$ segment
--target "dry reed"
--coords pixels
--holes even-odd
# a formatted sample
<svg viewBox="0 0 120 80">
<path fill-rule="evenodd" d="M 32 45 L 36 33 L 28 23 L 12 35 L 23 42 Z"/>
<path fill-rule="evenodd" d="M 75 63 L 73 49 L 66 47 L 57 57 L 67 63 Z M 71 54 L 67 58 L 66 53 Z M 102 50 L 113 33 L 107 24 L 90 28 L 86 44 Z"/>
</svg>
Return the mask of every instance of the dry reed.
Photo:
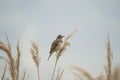
<svg viewBox="0 0 120 80">
<path fill-rule="evenodd" d="M 84 80 L 85 77 L 88 80 L 120 80 L 120 67 L 118 67 L 115 69 L 113 75 L 112 72 L 112 65 L 113 55 L 111 51 L 110 40 L 109 41 L 109 36 L 108 34 L 108 38 L 106 46 L 107 50 L 107 65 L 105 65 L 106 76 L 105 76 L 102 74 L 96 78 L 92 78 L 94 77 L 87 71 L 83 69 L 76 67 L 70 67 L 71 70 L 73 70 L 73 73 L 76 78 L 80 80 Z M 5 42 L 0 41 L 0 50 L 4 51 L 7 56 L 7 58 L 2 56 L 0 56 L 0 59 L 2 59 L 6 61 L 6 62 L 3 73 L 1 79 L 2 80 L 10 80 L 10 78 L 6 78 L 5 75 L 7 70 L 7 66 L 9 69 L 10 75 L 12 79 L 13 80 L 19 80 L 20 74 L 19 72 L 20 64 L 21 53 L 19 45 L 19 40 L 16 47 L 17 51 L 17 57 L 15 60 L 12 54 L 11 47 L 7 34 L 5 34 L 7 42 L 7 44 L 3 43 Z M 63 42 L 63 46 L 57 54 L 54 68 L 52 76 L 52 80 L 54 79 L 54 76 L 58 61 L 64 52 L 66 51 L 68 45 L 69 47 L 70 45 L 70 43 L 68 41 L 74 34 L 75 33 L 77 29 L 75 29 L 72 33 L 67 36 Z M 37 68 L 38 78 L 38 80 L 40 80 L 40 72 L 39 74 L 40 61 L 41 57 L 39 57 L 39 49 L 37 44 L 34 41 L 30 44 L 32 44 L 32 48 L 30 49 L 33 61 L 34 61 Z M 62 77 L 64 70 L 59 69 L 56 77 L 55 80 L 62 80 Z M 24 70 L 23 75 L 20 80 L 25 80 L 26 78 L 26 70 Z M 8 63 L 8 67 L 7 65 Z"/>
<path fill-rule="evenodd" d="M 11 52 L 11 48 L 8 38 L 9 37 L 5 34 L 7 42 L 7 45 L 0 41 L 0 50 L 4 51 L 7 55 L 8 59 L 9 63 L 8 61 L 9 65 L 10 74 L 12 78 L 12 80 L 15 80 L 15 71 L 14 62 L 14 58 L 12 56 Z"/>
<path fill-rule="evenodd" d="M 120 80 L 120 65 L 118 66 L 114 69 L 113 79 L 116 80 Z"/>
<path fill-rule="evenodd" d="M 104 67 L 106 72 L 107 78 L 107 80 L 112 80 L 112 64 L 113 54 L 112 54 L 110 45 L 109 34 L 108 36 L 108 40 L 106 45 L 107 51 L 107 65 Z"/>
<path fill-rule="evenodd" d="M 19 80 L 19 74 L 20 62 L 20 56 L 21 54 L 19 46 L 19 42 L 18 40 L 17 47 L 17 54 L 16 65 L 15 63 L 16 67 L 16 80 Z"/>
<path fill-rule="evenodd" d="M 2 79 L 0 80 L 4 80 L 6 71 L 7 69 L 7 61 L 4 68 L 3 76 L 2 74 Z"/>
<path fill-rule="evenodd" d="M 87 71 L 84 69 L 77 67 L 71 66 L 70 69 L 72 69 L 74 74 L 76 75 L 76 70 L 78 73 L 79 74 L 75 77 L 78 77 L 78 79 L 83 79 L 81 76 L 82 73 L 83 77 L 88 79 L 89 80 L 94 80 L 93 76 Z"/>
<path fill-rule="evenodd" d="M 64 71 L 65 70 L 59 69 L 55 80 L 62 80 L 62 76 Z"/>
<path fill-rule="evenodd" d="M 0 42 L 0 50 L 4 51 L 7 56 L 7 58 L 1 57 L 2 58 L 6 60 L 8 62 L 9 66 L 8 65 L 9 69 L 9 70 L 12 80 L 19 80 L 19 73 L 20 59 L 20 52 L 19 43 L 18 41 L 17 48 L 17 57 L 16 61 L 12 55 L 11 46 L 7 35 L 5 32 L 6 41 L 7 39 L 7 44 L 6 44 L 1 41 Z"/>
<path fill-rule="evenodd" d="M 75 72 L 73 72 L 73 74 L 76 78 L 78 80 L 84 80 L 82 76 L 81 78 L 81 75 L 79 73 Z"/>
<path fill-rule="evenodd" d="M 69 44 L 68 39 L 70 39 L 73 35 L 74 37 L 74 35 L 77 30 L 78 29 L 74 29 L 65 39 L 63 43 L 63 46 L 60 50 L 57 55 L 57 62 L 61 56 L 65 51 L 67 48 L 67 46 L 70 46 L 70 42 Z"/>
<path fill-rule="evenodd" d="M 33 47 L 29 50 L 31 51 L 32 58 L 36 65 L 38 74 L 38 80 L 40 80 L 40 72 L 39 74 L 40 61 L 41 58 L 39 56 L 39 49 L 37 43 L 36 44 L 34 40 L 31 44 L 32 46 Z"/>
<path fill-rule="evenodd" d="M 73 32 L 68 35 L 63 42 L 63 45 L 61 49 L 60 48 L 60 52 L 59 50 L 56 57 L 56 59 L 53 72 L 52 77 L 52 79 L 50 80 L 54 80 L 54 77 L 56 68 L 58 61 L 61 56 L 65 51 L 67 48 L 67 46 L 70 46 L 70 42 L 69 44 L 68 39 L 69 39 L 74 35 L 77 30 L 78 29 L 74 29 Z"/>
</svg>

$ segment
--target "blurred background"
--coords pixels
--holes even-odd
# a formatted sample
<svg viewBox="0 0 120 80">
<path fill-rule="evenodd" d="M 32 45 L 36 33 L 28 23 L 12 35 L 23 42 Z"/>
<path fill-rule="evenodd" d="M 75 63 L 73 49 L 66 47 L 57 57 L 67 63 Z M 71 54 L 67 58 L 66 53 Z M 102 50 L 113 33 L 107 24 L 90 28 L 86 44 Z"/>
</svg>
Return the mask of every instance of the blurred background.
<svg viewBox="0 0 120 80">
<path fill-rule="evenodd" d="M 120 64 L 120 10 L 120 1 L 118 0 L 34 0 L 0 0 L 0 40 L 4 42 L 6 42 L 6 41 L 4 33 L 5 31 L 8 35 L 10 43 L 12 46 L 12 51 L 14 56 L 16 57 L 16 45 L 18 40 L 20 41 L 21 55 L 21 59 L 20 70 L 21 74 L 23 74 L 22 70 L 27 70 L 28 79 L 33 80 L 37 79 L 37 75 L 35 65 L 32 59 L 32 57 L 30 53 L 30 49 L 31 45 L 30 44 L 32 40 L 35 40 L 38 44 L 40 51 L 40 55 L 41 59 L 40 64 L 40 71 L 41 79 L 43 80 L 47 80 L 51 78 L 52 73 L 55 60 L 55 54 L 51 57 L 50 61 L 47 61 L 47 57 L 48 57 L 52 41 L 55 40 L 56 36 L 59 34 L 65 35 L 66 36 L 72 32 L 76 27 L 78 30 L 75 34 L 69 41 L 71 45 L 72 46 L 68 47 L 66 51 L 62 57 L 61 57 L 59 62 L 57 68 L 61 68 L 60 67 L 65 69 L 64 76 L 63 80 L 73 80 L 72 75 L 68 67 L 72 65 L 82 67 L 88 71 L 94 76 L 98 76 L 101 72 L 104 72 L 104 64 L 106 64 L 106 58 L 107 54 L 106 50 L 107 34 L 109 34 L 111 46 L 112 51 L 114 56 L 113 59 L 113 63 L 112 67 L 115 69 L 116 65 Z M 0 75 L 2 74 L 4 67 L 5 61 L 1 60 L 0 61 Z M 0 56 L 6 56 L 3 51 L 0 51 Z M 9 76 L 9 73 L 6 74 Z"/>
</svg>

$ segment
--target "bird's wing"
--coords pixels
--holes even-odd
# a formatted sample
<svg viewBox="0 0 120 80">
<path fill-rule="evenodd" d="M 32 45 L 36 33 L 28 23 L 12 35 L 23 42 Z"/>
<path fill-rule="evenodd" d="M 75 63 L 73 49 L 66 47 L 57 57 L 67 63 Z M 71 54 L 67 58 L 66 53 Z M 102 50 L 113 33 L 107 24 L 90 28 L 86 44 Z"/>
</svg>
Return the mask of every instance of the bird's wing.
<svg viewBox="0 0 120 80">
<path fill-rule="evenodd" d="M 59 42 L 60 41 L 56 40 L 52 43 L 50 53 L 56 48 L 56 46 L 60 45 L 59 44 Z"/>
</svg>

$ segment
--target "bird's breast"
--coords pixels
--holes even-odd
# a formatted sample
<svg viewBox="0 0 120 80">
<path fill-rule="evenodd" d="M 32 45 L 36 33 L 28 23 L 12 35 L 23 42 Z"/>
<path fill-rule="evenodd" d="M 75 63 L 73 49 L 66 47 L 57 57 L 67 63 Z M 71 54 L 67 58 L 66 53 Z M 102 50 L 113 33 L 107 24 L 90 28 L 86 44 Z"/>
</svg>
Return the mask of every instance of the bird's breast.
<svg viewBox="0 0 120 80">
<path fill-rule="evenodd" d="M 59 42 L 58 46 L 56 47 L 56 51 L 59 51 L 62 47 L 62 42 Z"/>
</svg>

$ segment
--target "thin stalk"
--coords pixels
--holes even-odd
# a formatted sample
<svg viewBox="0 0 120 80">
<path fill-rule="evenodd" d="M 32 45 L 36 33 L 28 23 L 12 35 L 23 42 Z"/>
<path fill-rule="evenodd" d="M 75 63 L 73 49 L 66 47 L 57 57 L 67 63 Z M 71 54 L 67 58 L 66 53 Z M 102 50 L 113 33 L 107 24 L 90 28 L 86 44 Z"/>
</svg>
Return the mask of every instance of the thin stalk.
<svg viewBox="0 0 120 80">
<path fill-rule="evenodd" d="M 20 62 L 20 54 L 21 54 L 19 46 L 19 42 L 18 40 L 17 47 L 17 57 L 16 64 L 17 62 L 16 67 L 16 80 L 19 80 L 19 74 Z"/>
<path fill-rule="evenodd" d="M 26 76 L 26 68 L 23 73 L 23 75 L 22 80 L 25 80 Z"/>
<path fill-rule="evenodd" d="M 7 61 L 4 68 L 3 76 L 2 74 L 2 80 L 4 80 L 6 71 L 7 69 Z"/>
<path fill-rule="evenodd" d="M 52 79 L 50 80 L 54 80 L 54 77 L 55 73 L 58 60 L 56 57 L 56 60 L 53 72 L 52 77 Z"/>
<path fill-rule="evenodd" d="M 38 80 L 40 80 L 40 78 L 39 67 L 37 67 L 38 76 Z"/>
</svg>

